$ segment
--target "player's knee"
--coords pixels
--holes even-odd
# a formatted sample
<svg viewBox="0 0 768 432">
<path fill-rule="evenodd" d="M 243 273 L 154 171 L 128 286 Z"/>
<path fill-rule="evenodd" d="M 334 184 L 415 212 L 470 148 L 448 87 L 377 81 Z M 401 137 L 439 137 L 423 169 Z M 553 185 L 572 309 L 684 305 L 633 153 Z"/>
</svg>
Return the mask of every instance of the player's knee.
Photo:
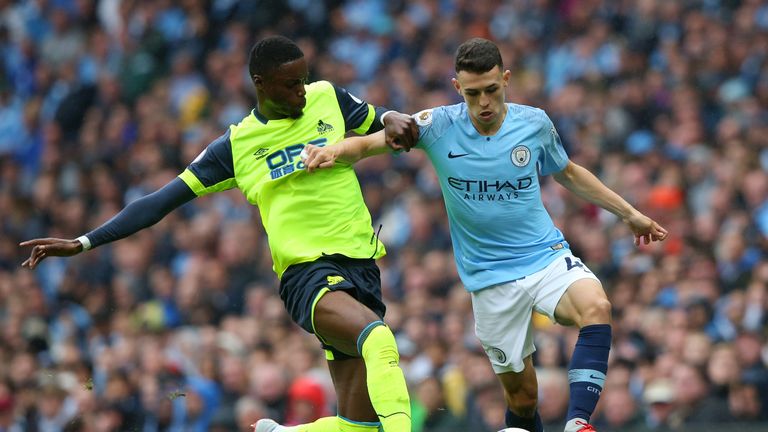
<svg viewBox="0 0 768 432">
<path fill-rule="evenodd" d="M 605 298 L 597 298 L 592 301 L 583 315 L 582 313 L 582 327 L 587 325 L 598 324 L 605 324 L 610 323 L 612 306 L 609 300 Z"/>
<path fill-rule="evenodd" d="M 536 395 L 529 392 L 522 391 L 509 397 L 508 402 L 510 408 L 517 416 L 525 418 L 530 418 L 534 416 L 536 411 L 538 401 Z"/>
<path fill-rule="evenodd" d="M 360 335 L 357 342 L 358 350 L 361 355 L 365 359 L 372 355 L 376 355 L 378 357 L 397 364 L 399 361 L 399 354 L 394 336 L 389 328 L 381 321 L 374 321 L 367 326 Z"/>
<path fill-rule="evenodd" d="M 505 388 L 505 395 L 510 409 L 518 416 L 526 418 L 532 417 L 535 413 L 538 400 L 538 387 L 535 380 L 526 380 L 517 384 L 520 384 L 513 389 Z"/>
</svg>

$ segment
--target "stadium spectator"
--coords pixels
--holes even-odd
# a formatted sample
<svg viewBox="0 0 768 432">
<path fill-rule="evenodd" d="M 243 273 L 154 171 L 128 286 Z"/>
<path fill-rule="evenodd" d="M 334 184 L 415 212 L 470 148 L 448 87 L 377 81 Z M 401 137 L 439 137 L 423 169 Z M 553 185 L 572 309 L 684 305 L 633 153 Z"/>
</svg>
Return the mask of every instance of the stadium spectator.
<svg viewBox="0 0 768 432">
<path fill-rule="evenodd" d="M 71 237 L 102 223 L 127 204 L 165 184 L 193 160 L 222 129 L 246 116 L 256 100 L 247 71 L 247 48 L 256 40 L 275 32 L 293 37 L 311 61 L 311 80 L 328 79 L 354 89 L 370 103 L 408 112 L 459 101 L 450 85 L 451 57 L 459 42 L 478 35 L 494 39 L 513 72 L 507 100 L 545 108 L 559 131 L 569 156 L 639 208 L 645 208 L 674 235 L 661 246 L 634 250 L 623 225 L 611 216 L 565 194 L 553 181 L 542 184 L 543 200 L 575 252 L 603 280 L 614 308 L 614 338 L 607 380 L 627 388 L 648 428 L 668 428 L 669 412 L 677 406 L 670 382 L 676 363 L 700 364 L 707 346 L 735 348 L 739 381 L 717 389 L 728 413 L 707 425 L 677 425 L 679 430 L 768 430 L 767 308 L 768 162 L 768 67 L 764 50 L 768 5 L 758 0 L 624 1 L 424 1 L 340 0 L 314 1 L 0 1 L 0 363 L 0 377 L 14 390 L 11 407 L 0 402 L 0 429 L 29 430 L 43 387 L 39 378 L 57 372 L 74 372 L 77 384 L 64 390 L 77 410 L 66 430 L 94 430 L 98 424 L 126 431 L 121 412 L 104 399 L 105 386 L 113 375 L 126 374 L 131 394 L 137 395 L 143 431 L 167 431 L 188 387 L 186 377 L 202 370 L 221 388 L 227 379 L 211 361 L 222 351 L 199 355 L 218 338 L 190 345 L 204 327 L 233 334 L 247 375 L 266 367 L 286 376 L 269 398 L 286 399 L 288 384 L 307 370 L 328 380 L 323 354 L 283 313 L 259 216 L 237 192 L 196 199 L 141 236 L 68 260 L 47 260 L 33 272 L 18 267 L 25 255 L 16 243 L 37 236 Z M 477 399 L 486 404 L 487 424 L 468 422 L 467 431 L 488 432 L 501 392 L 491 396 L 465 371 L 477 348 L 467 296 L 457 278 L 439 186 L 423 154 L 373 159 L 360 166 L 362 190 L 389 255 L 379 262 L 390 327 L 420 368 L 435 339 L 446 345 L 441 381 L 446 407 L 461 420 L 478 419 Z M 536 364 L 562 370 L 567 366 L 575 334 L 538 319 Z M 170 96 L 173 60 L 189 55 L 202 83 L 183 112 L 175 111 Z M 270 413 L 250 382 L 234 406 L 240 431 Z M 294 346 L 311 346 L 310 366 L 292 364 Z M 566 409 L 554 402 L 551 428 L 561 431 Z M 348 48 L 369 46 L 358 64 Z M 419 382 L 408 382 L 414 396 Z"/>
</svg>

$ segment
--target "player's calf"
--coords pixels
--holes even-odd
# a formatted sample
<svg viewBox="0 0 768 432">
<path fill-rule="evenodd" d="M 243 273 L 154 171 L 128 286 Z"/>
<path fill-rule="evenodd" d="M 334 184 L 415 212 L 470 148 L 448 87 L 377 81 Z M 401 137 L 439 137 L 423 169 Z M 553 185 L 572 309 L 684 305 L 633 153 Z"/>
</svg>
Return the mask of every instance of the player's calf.
<svg viewBox="0 0 768 432">
<path fill-rule="evenodd" d="M 583 428 L 589 427 L 588 422 L 598 402 L 606 378 L 608 357 L 611 343 L 611 326 L 607 324 L 596 324 L 582 327 L 572 357 L 569 369 L 570 399 L 567 417 L 568 421 L 564 432 L 575 432 L 589 430 Z"/>
<path fill-rule="evenodd" d="M 357 347 L 365 362 L 367 383 L 370 399 L 385 432 L 409 432 L 411 428 L 411 422 L 410 401 L 404 376 L 399 364 L 399 355 L 394 336 L 388 327 L 382 321 L 375 321 L 365 328 L 358 338 Z"/>
</svg>

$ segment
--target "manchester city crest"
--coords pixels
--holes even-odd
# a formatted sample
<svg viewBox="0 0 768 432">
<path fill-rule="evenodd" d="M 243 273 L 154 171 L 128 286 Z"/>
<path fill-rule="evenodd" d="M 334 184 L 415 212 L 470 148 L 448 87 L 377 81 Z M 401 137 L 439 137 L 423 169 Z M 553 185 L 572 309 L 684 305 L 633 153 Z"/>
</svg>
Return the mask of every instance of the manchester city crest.
<svg viewBox="0 0 768 432">
<path fill-rule="evenodd" d="M 524 145 L 519 145 L 512 149 L 510 157 L 512 162 L 515 166 L 522 167 L 526 166 L 529 163 L 531 156 L 530 150 Z"/>
<path fill-rule="evenodd" d="M 490 347 L 489 352 L 490 356 L 494 359 L 499 363 L 504 364 L 502 363 L 506 363 L 507 359 L 506 353 L 502 350 L 498 348 L 494 347 Z"/>
</svg>

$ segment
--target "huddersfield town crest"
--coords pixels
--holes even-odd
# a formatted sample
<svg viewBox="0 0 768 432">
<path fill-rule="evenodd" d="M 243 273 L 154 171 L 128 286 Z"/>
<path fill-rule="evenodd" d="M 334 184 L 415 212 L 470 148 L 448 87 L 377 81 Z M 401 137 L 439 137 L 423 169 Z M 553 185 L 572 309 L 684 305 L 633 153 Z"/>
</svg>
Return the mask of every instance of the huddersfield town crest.
<svg viewBox="0 0 768 432">
<path fill-rule="evenodd" d="M 334 130 L 334 128 L 331 124 L 323 122 L 323 120 L 319 120 L 318 122 L 317 131 L 321 135 Z"/>
</svg>

